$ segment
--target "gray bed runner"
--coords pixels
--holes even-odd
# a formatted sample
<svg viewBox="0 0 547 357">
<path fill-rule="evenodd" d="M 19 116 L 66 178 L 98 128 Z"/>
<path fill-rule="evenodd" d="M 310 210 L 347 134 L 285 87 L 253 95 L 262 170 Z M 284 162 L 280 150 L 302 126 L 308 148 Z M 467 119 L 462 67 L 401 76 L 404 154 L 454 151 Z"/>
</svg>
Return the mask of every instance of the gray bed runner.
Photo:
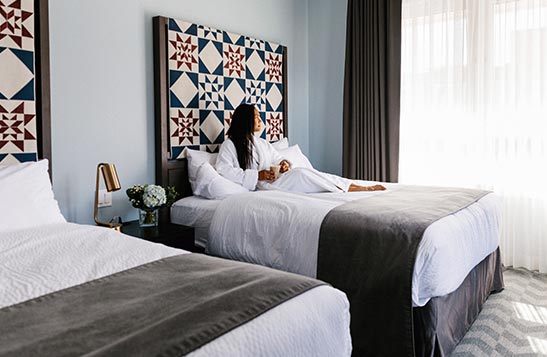
<svg viewBox="0 0 547 357">
<path fill-rule="evenodd" d="M 346 293 L 350 302 L 352 343 L 355 356 L 414 356 L 412 301 L 412 279 L 417 250 L 425 229 L 436 220 L 467 207 L 490 192 L 477 190 L 430 187 L 404 186 L 399 190 L 344 204 L 330 211 L 323 221 L 320 232 L 317 277 L 331 284 Z"/>
<path fill-rule="evenodd" d="M 96 356 L 181 356 L 194 350 L 236 327 L 291 298 L 321 284 L 319 281 L 262 267 L 195 254 L 184 254 L 160 260 L 8 307 L 0 309 L 0 356 L 77 356 L 86 354 Z"/>
</svg>

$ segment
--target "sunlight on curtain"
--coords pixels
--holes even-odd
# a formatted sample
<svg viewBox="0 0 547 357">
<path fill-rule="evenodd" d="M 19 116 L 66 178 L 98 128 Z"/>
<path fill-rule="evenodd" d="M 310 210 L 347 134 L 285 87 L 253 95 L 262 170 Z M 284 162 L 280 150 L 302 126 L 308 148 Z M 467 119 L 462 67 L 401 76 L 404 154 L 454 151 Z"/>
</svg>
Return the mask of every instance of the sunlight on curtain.
<svg viewBox="0 0 547 357">
<path fill-rule="evenodd" d="M 547 272 L 547 0 L 403 0 L 401 111 L 400 179 L 402 183 L 462 186 L 493 190 L 502 198 L 504 211 L 501 242 L 501 251 L 504 264 Z"/>
</svg>

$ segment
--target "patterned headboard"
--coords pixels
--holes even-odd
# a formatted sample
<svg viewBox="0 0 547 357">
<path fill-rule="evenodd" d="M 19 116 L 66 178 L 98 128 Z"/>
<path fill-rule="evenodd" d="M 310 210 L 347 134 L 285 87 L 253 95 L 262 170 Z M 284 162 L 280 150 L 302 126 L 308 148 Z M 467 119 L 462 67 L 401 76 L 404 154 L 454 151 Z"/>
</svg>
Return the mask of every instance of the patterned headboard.
<svg viewBox="0 0 547 357">
<path fill-rule="evenodd" d="M 287 135 L 287 48 L 278 44 L 205 26 L 164 17 L 155 17 L 154 22 L 156 148 L 156 180 L 158 184 L 175 186 L 185 195 L 192 195 L 187 181 L 186 162 L 184 158 L 184 148 L 212 152 L 216 152 L 225 139 L 234 109 L 241 103 L 254 104 L 259 111 L 264 125 L 261 137 L 274 142 Z"/>
<path fill-rule="evenodd" d="M 43 158 L 51 159 L 50 141 L 49 62 L 48 27 L 48 1 L 38 0 L 0 0 L 0 164 L 11 164 L 20 162 L 33 161 Z"/>
</svg>

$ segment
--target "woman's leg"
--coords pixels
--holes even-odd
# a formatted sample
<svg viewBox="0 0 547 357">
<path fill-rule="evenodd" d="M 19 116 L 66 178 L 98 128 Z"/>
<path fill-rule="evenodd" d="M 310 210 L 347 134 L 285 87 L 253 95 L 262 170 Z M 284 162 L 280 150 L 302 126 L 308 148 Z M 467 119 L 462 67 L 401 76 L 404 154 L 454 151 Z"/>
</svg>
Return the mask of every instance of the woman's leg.
<svg viewBox="0 0 547 357">
<path fill-rule="evenodd" d="M 382 191 L 387 189 L 383 186 L 378 184 L 379 185 L 367 186 L 361 186 L 351 183 L 349 187 L 348 192 L 370 191 Z"/>
<path fill-rule="evenodd" d="M 334 192 L 338 192 L 340 191 L 335 184 L 334 184 L 320 172 L 303 168 L 294 168 L 281 175 L 279 179 L 271 183 L 266 187 L 259 187 L 262 189 L 277 189 L 285 191 L 305 193 Z"/>
</svg>

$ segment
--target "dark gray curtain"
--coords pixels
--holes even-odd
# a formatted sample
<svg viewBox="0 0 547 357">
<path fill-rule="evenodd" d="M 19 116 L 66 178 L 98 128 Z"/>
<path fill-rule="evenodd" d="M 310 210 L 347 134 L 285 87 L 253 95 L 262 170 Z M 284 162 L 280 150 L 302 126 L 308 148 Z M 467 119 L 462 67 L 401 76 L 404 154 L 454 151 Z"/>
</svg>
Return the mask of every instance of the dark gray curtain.
<svg viewBox="0 0 547 357">
<path fill-rule="evenodd" d="M 402 0 L 348 0 L 343 123 L 343 172 L 345 177 L 359 179 L 398 182 L 399 137 L 401 44 L 401 14 Z"/>
</svg>

